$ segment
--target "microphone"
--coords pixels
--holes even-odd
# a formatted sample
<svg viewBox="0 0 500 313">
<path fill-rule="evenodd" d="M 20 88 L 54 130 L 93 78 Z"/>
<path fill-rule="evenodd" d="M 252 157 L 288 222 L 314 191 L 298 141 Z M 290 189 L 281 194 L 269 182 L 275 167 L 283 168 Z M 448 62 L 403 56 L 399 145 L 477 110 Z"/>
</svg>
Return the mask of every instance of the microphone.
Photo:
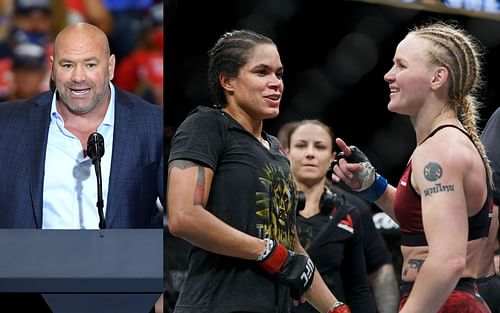
<svg viewBox="0 0 500 313">
<path fill-rule="evenodd" d="M 102 135 L 96 132 L 95 132 L 91 134 L 90 135 L 87 142 L 87 154 L 92 160 L 94 165 L 104 154 L 104 140 Z"/>
<path fill-rule="evenodd" d="M 102 229 L 106 228 L 105 217 L 104 218 L 103 208 L 104 204 L 102 194 L 102 185 L 101 162 L 101 158 L 104 154 L 104 139 L 102 135 L 94 131 L 88 138 L 87 145 L 87 155 L 91 158 L 94 165 L 96 174 L 97 182 L 97 201 L 96 205 L 98 210 L 99 218 L 99 228 Z"/>
</svg>

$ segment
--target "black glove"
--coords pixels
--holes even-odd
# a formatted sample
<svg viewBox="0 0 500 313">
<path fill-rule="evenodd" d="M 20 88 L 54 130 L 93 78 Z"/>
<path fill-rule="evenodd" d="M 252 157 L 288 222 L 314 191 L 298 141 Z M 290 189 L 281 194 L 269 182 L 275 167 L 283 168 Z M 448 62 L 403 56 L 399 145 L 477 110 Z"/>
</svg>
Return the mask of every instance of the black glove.
<svg viewBox="0 0 500 313">
<path fill-rule="evenodd" d="M 353 145 L 352 145 L 350 146 L 349 147 L 351 151 L 351 152 L 350 156 L 346 157 L 343 151 L 339 152 L 336 157 L 336 161 L 337 160 L 344 158 L 350 163 L 370 162 L 369 158 L 363 153 L 360 149 Z"/>
<path fill-rule="evenodd" d="M 258 260 L 260 266 L 270 274 L 277 274 L 281 282 L 290 287 L 291 295 L 293 299 L 300 300 L 303 294 L 308 290 L 312 283 L 315 269 L 315 265 L 307 255 L 299 254 L 289 250 L 280 243 L 274 240 L 268 240 L 268 248 Z"/>
<path fill-rule="evenodd" d="M 376 171 L 368 158 L 360 149 L 355 146 L 349 146 L 351 152 L 350 156 L 346 157 L 343 151 L 338 154 L 335 160 L 336 164 L 340 159 L 344 158 L 347 162 L 352 163 L 360 163 L 364 166 L 364 170 L 360 172 L 355 174 L 359 178 L 361 182 L 361 187 L 353 191 L 362 191 L 369 188 L 375 181 Z"/>
<path fill-rule="evenodd" d="M 341 182 L 342 186 L 346 187 L 354 191 L 358 192 L 361 197 L 370 202 L 376 201 L 385 191 L 387 189 L 388 183 L 386 179 L 378 174 L 368 158 L 360 149 L 355 146 L 349 146 L 351 153 L 347 158 L 343 151 L 338 154 L 334 162 L 336 163 L 343 158 L 350 163 L 360 163 L 363 167 L 362 171 L 355 173 L 355 175 L 359 180 L 361 184 L 359 188 L 353 189 L 343 182 Z"/>
</svg>

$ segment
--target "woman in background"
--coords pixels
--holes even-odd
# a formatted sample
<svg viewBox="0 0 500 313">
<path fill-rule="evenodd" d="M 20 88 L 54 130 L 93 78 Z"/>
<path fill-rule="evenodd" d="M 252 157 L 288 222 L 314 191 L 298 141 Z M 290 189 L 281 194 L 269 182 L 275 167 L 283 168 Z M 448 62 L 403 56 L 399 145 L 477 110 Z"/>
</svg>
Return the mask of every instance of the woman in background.
<svg viewBox="0 0 500 313">
<path fill-rule="evenodd" d="M 342 196 L 333 192 L 330 187 L 326 175 L 334 156 L 334 140 L 332 132 L 328 126 L 317 120 L 304 120 L 297 123 L 289 132 L 289 145 L 288 152 L 292 173 L 298 188 L 303 196 L 300 205 L 303 209 L 297 212 L 297 228 L 300 241 L 315 264 L 325 282 L 333 293 L 342 301 L 349 305 L 353 313 L 376 313 L 376 305 L 369 288 L 369 282 L 366 268 L 363 243 L 364 237 L 361 212 L 350 203 Z M 305 303 L 295 307 L 291 310 L 296 313 L 316 312 L 313 307 Z"/>
</svg>

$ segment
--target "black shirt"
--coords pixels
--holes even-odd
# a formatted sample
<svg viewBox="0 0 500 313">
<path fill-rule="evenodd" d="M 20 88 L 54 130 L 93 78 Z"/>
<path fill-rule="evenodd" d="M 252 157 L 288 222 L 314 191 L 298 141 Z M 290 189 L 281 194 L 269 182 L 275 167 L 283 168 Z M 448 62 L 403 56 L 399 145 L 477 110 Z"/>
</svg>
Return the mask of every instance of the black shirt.
<svg viewBox="0 0 500 313">
<path fill-rule="evenodd" d="M 364 200 L 350 191 L 343 189 L 337 185 L 333 185 L 332 191 L 340 195 L 344 196 L 347 202 L 350 203 L 360 211 L 364 234 L 363 239 L 363 244 L 366 264 L 368 275 L 379 269 L 383 264 L 392 264 L 392 254 L 387 245 L 379 230 L 376 228 L 372 218 L 373 217 L 370 205 Z"/>
<path fill-rule="evenodd" d="M 376 308 L 374 299 L 370 291 L 366 269 L 363 243 L 364 239 L 363 224 L 360 212 L 349 203 L 345 203 L 332 210 L 331 214 L 322 213 L 306 218 L 299 214 L 297 224 L 299 239 L 313 261 L 326 284 L 339 300 L 349 304 L 352 313 L 376 313 Z M 293 308 L 294 313 L 318 312 L 311 305 L 305 303 Z"/>
<path fill-rule="evenodd" d="M 248 132 L 235 120 L 222 110 L 203 107 L 196 107 L 178 129 L 172 140 L 169 161 L 180 159 L 192 160 L 214 170 L 214 175 L 206 209 L 227 224 L 252 236 L 276 239 L 293 251 L 295 243 L 297 191 L 291 175 L 288 160 L 283 153 L 278 138 L 262 133 L 270 144 L 270 150 L 266 149 L 253 135 Z M 201 313 L 245 311 L 254 312 L 289 312 L 291 304 L 289 289 L 259 267 L 257 262 L 219 255 L 194 246 L 190 251 L 188 272 L 176 306 L 176 313 L 196 312 Z M 167 253 L 176 253 L 169 251 L 167 246 Z"/>
</svg>

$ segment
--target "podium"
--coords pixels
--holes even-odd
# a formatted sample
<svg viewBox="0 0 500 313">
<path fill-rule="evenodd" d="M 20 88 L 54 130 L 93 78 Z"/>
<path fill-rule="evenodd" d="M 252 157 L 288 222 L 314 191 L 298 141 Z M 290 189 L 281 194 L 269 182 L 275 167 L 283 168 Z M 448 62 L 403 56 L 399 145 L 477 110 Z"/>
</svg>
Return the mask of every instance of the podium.
<svg viewBox="0 0 500 313">
<path fill-rule="evenodd" d="M 92 230 L 52 230 L 30 229 L 0 229 L 0 250 L 2 254 L 0 258 L 0 292 L 33 293 L 40 293 L 54 313 L 101 313 L 117 312 L 124 313 L 148 313 L 163 290 L 163 229 L 114 229 Z"/>
</svg>

